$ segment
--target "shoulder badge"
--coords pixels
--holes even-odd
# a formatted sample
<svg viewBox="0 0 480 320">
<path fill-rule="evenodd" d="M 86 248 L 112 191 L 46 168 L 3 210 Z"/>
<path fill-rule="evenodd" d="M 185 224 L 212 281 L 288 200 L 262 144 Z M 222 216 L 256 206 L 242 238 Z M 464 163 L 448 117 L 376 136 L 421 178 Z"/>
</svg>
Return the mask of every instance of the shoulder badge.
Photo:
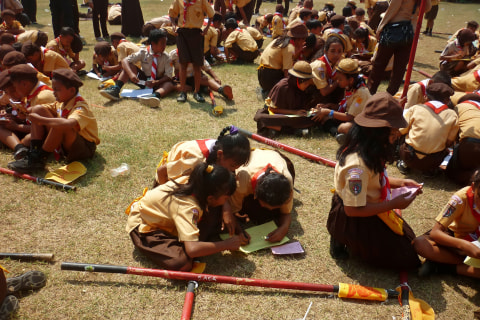
<svg viewBox="0 0 480 320">
<path fill-rule="evenodd" d="M 359 168 L 353 168 L 349 170 L 348 171 L 348 176 L 349 188 L 350 190 L 355 196 L 361 193 L 362 189 L 362 181 L 360 177 L 360 176 L 363 172 L 363 170 Z"/>
<path fill-rule="evenodd" d="M 192 223 L 196 226 L 197 226 L 199 218 L 199 211 L 196 209 L 192 209 Z"/>
</svg>

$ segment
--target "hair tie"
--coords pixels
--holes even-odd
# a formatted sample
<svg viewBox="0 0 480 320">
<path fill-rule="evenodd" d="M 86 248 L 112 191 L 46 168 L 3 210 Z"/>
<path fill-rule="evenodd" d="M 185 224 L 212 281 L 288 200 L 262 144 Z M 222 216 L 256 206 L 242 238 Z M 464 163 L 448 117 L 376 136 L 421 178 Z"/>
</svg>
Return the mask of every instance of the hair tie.
<svg viewBox="0 0 480 320">
<path fill-rule="evenodd" d="M 232 125 L 230 127 L 230 135 L 233 135 L 238 133 L 238 128 Z"/>
<path fill-rule="evenodd" d="M 212 165 L 208 165 L 206 169 L 205 170 L 207 173 L 211 173 L 213 170 L 213 166 Z"/>
</svg>

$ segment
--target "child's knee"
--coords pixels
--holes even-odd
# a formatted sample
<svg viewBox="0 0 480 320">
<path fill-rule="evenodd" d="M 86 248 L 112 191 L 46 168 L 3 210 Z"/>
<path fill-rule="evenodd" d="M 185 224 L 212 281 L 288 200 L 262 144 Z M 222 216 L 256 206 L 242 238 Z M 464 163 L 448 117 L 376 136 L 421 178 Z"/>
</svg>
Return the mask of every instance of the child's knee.
<svg viewBox="0 0 480 320">
<path fill-rule="evenodd" d="M 428 249 L 431 245 L 427 237 L 428 236 L 423 235 L 422 236 L 416 237 L 412 242 L 414 248 L 417 253 L 423 256 L 423 255 Z"/>
</svg>

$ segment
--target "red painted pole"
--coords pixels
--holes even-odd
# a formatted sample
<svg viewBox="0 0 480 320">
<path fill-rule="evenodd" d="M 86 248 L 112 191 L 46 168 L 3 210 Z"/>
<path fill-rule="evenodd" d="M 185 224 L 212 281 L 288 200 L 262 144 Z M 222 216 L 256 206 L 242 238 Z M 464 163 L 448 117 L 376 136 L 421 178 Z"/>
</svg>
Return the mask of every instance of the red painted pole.
<svg viewBox="0 0 480 320">
<path fill-rule="evenodd" d="M 187 292 L 185 298 L 184 306 L 183 307 L 181 319 L 184 320 L 189 320 L 191 317 L 191 315 L 193 307 L 195 293 L 195 289 L 198 287 L 198 283 L 195 281 L 189 281 L 187 287 Z"/>
<path fill-rule="evenodd" d="M 281 149 L 300 156 L 313 161 L 320 162 L 326 165 L 331 167 L 335 167 L 336 162 L 319 156 L 287 145 L 276 141 L 248 131 L 240 128 L 237 128 L 239 132 L 243 135 L 252 139 L 266 144 L 276 148 Z"/>
<path fill-rule="evenodd" d="M 11 175 L 15 177 L 27 180 L 33 181 L 39 184 L 42 184 L 52 186 L 60 189 L 67 190 L 71 190 L 75 191 L 77 187 L 64 184 L 53 181 L 47 180 L 43 178 L 31 176 L 31 175 L 21 173 L 4 168 L 0 168 L 0 173 Z"/>
<path fill-rule="evenodd" d="M 403 91 L 401 98 L 404 98 L 407 94 L 408 89 L 410 82 L 411 75 L 415 58 L 416 50 L 419 36 L 422 25 L 423 17 L 425 9 L 425 0 L 421 0 L 419 11 L 418 18 L 411 49 L 410 54 L 409 62 L 407 68 L 407 70 L 405 76 L 405 81 Z"/>
<path fill-rule="evenodd" d="M 310 291 L 323 292 L 333 292 L 338 293 L 339 289 L 339 285 L 332 285 L 305 283 L 288 281 L 245 278 L 241 278 L 229 276 L 206 274 L 199 274 L 187 272 L 133 267 L 127 266 L 106 265 L 66 262 L 61 263 L 61 270 L 114 273 L 131 274 L 143 276 L 160 277 L 160 278 L 180 280 L 191 280 L 199 282 L 210 282 L 259 287 Z M 386 293 L 388 297 L 395 297 L 399 295 L 395 290 L 385 289 Z M 368 299 L 360 296 L 354 298 L 363 299 Z M 369 288 L 367 287 L 357 286 L 361 288 Z"/>
</svg>

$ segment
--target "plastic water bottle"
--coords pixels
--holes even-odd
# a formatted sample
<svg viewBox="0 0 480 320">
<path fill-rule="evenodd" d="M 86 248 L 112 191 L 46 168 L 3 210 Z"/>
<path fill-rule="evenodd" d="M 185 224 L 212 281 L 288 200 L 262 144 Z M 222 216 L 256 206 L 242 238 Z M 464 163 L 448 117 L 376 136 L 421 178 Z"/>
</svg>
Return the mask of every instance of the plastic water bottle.
<svg viewBox="0 0 480 320">
<path fill-rule="evenodd" d="M 130 170 L 128 164 L 124 163 L 122 163 L 118 168 L 112 169 L 110 171 L 112 177 L 123 176 L 125 176 L 129 174 Z"/>
</svg>

